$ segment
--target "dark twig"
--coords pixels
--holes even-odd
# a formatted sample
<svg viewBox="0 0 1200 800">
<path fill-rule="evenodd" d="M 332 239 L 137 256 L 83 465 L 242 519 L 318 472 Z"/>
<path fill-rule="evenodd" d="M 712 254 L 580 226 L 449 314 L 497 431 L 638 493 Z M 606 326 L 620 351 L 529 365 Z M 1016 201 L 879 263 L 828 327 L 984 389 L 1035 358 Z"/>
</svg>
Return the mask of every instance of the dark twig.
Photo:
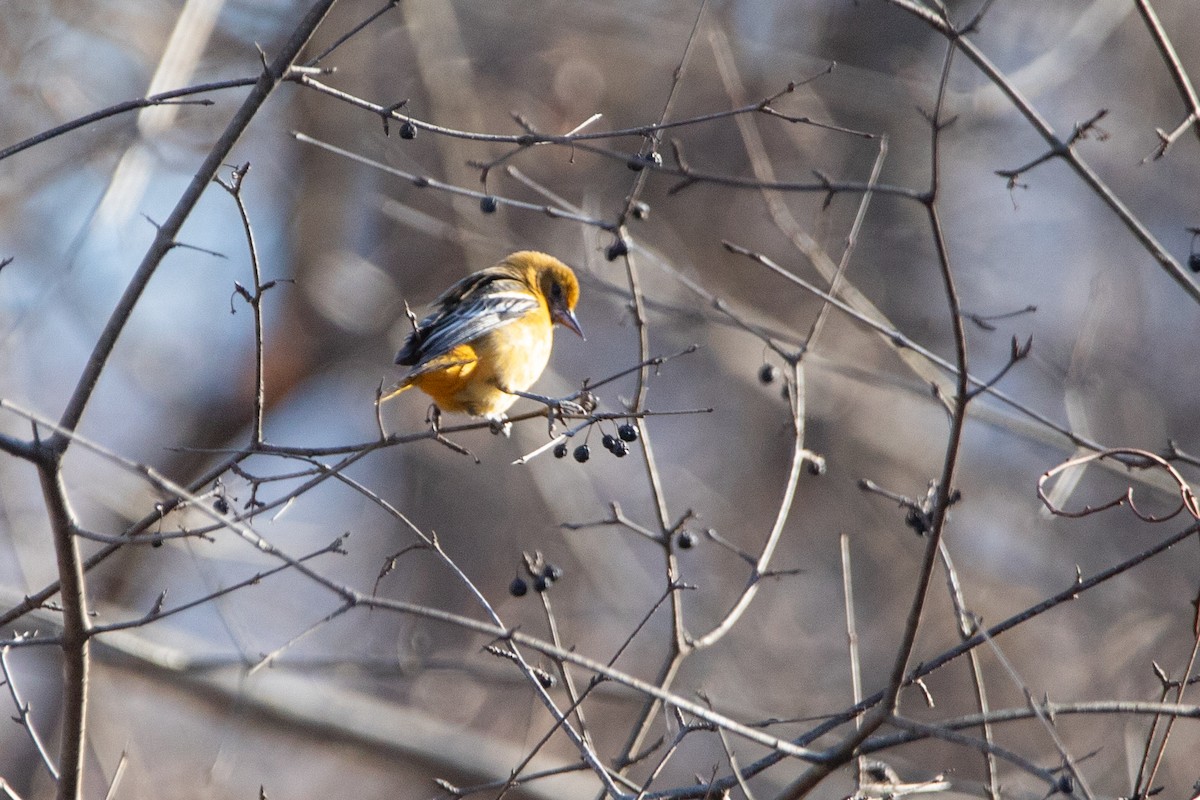
<svg viewBox="0 0 1200 800">
<path fill-rule="evenodd" d="M 305 62 L 304 66 L 310 68 L 315 67 L 327 57 L 353 37 L 369 26 L 386 13 L 399 5 L 400 0 L 388 0 L 384 5 L 336 39 L 327 48 Z"/>
<path fill-rule="evenodd" d="M 890 4 L 916 17 L 941 34 L 970 60 L 1005 96 L 1058 156 L 1068 164 L 1100 200 L 1108 206 L 1143 247 L 1193 300 L 1200 302 L 1200 287 L 1177 260 L 1163 247 L 1145 225 L 1080 156 L 1064 144 L 1050 125 L 1032 105 L 974 43 L 970 38 L 955 30 L 942 18 L 914 0 L 885 0 Z"/>
<path fill-rule="evenodd" d="M 141 98 L 119 103 L 67 122 L 0 150 L 0 161 L 25 150 L 93 123 L 107 118 L 143 108 L 171 103 L 179 98 L 232 88 L 239 88 L 255 85 L 257 78 L 243 78 L 208 83 L 172 90 Z M 213 105 L 211 100 L 200 100 L 189 103 L 195 105 Z"/>
<path fill-rule="evenodd" d="M 1174 48 L 1149 0 L 1135 0 L 1135 4 L 1169 71 L 1187 111 L 1186 117 L 1174 130 L 1168 133 L 1160 129 L 1156 130 L 1160 141 L 1153 154 L 1142 161 L 1162 158 L 1174 142 L 1189 128 L 1200 138 L 1200 99 Z"/>
<path fill-rule="evenodd" d="M 251 164 L 246 163 L 231 170 L 230 180 L 226 182 L 215 176 L 214 180 L 234 198 L 246 238 L 253 280 L 253 292 L 247 290 L 239 284 L 235 284 L 237 291 L 251 307 L 253 316 L 255 345 L 255 393 L 252 419 L 251 448 L 257 447 L 263 440 L 263 418 L 265 402 L 264 367 L 264 330 L 262 304 L 264 293 L 278 284 L 274 281 L 263 284 L 260 261 L 252 227 L 242 193 L 243 182 Z"/>
<path fill-rule="evenodd" d="M 6 645 L 0 648 L 0 671 L 7 686 L 17 714 L 15 719 L 25 730 L 33 744 L 41 762 L 46 768 L 53 780 L 57 782 L 59 778 L 59 773 L 54 761 L 33 724 L 30 704 L 23 699 L 18 688 L 8 661 L 8 655 L 12 645 Z M 26 637 L 17 635 L 18 642 L 26 640 Z"/>
<path fill-rule="evenodd" d="M 142 293 L 165 256 L 175 246 L 175 238 L 206 188 L 226 160 L 231 149 L 275 88 L 285 79 L 302 49 L 336 0 L 318 0 L 299 24 L 276 58 L 257 80 L 253 89 L 209 152 L 182 196 L 157 232 L 153 242 L 132 277 L 100 336 L 59 421 L 61 428 L 72 430 L 78 425 L 97 382 L 120 335 Z M 52 449 L 65 450 L 69 441 L 67 437 L 56 434 L 48 444 Z"/>
</svg>

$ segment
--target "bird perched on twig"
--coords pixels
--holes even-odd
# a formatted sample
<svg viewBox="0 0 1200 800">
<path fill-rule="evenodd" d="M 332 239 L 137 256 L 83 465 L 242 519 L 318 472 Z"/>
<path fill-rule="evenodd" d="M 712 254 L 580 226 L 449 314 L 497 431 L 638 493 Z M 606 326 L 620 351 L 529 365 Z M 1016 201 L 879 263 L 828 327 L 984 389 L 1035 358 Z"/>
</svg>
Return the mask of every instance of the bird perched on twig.
<svg viewBox="0 0 1200 800">
<path fill-rule="evenodd" d="M 512 253 L 496 265 L 469 275 L 456 283 L 434 301 L 435 310 L 418 323 L 409 311 L 413 328 L 395 361 L 411 370 L 380 398 L 385 401 L 415 386 L 431 397 L 439 411 L 464 413 L 490 420 L 494 430 L 504 430 L 504 413 L 521 395 L 555 406 L 555 401 L 526 392 L 545 370 L 551 351 L 555 323 L 584 336 L 573 311 L 579 298 L 579 284 L 572 270 L 553 256 L 531 250 Z"/>
</svg>

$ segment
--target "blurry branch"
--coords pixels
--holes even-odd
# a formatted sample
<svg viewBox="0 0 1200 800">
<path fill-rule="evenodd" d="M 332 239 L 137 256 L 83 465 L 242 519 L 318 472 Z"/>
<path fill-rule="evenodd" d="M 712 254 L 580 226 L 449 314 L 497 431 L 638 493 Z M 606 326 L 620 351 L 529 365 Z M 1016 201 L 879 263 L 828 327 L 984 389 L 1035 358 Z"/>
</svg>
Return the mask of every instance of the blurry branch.
<svg viewBox="0 0 1200 800">
<path fill-rule="evenodd" d="M 1036 708 L 1029 705 L 1004 709 L 995 709 L 986 713 L 977 713 L 939 721 L 938 726 L 946 730 L 962 730 L 979 727 L 984 724 L 998 725 L 1006 723 L 1036 719 L 1039 714 L 1051 719 L 1061 716 L 1091 716 L 1124 715 L 1152 716 L 1166 714 L 1183 719 L 1200 719 L 1200 705 L 1195 705 L 1149 701 L 1102 700 L 1097 701 L 1059 702 L 1041 700 L 1034 704 Z M 911 732 L 894 734 L 890 733 L 872 737 L 864 743 L 864 748 L 870 751 L 880 751 L 924 738 L 923 734 Z"/>
<path fill-rule="evenodd" d="M 999 89 L 1049 146 L 1052 156 L 1060 158 L 1068 164 L 1101 201 L 1109 207 L 1144 248 L 1193 300 L 1200 302 L 1200 287 L 1177 260 L 1160 244 L 1150 231 L 1080 156 L 1058 136 L 1037 110 L 971 40 L 942 17 L 913 0 L 885 0 L 890 4 L 911 14 L 942 35 L 971 61 Z"/>
<path fill-rule="evenodd" d="M 245 102 L 211 150 L 166 221 L 158 229 L 153 242 L 117 304 L 98 339 L 57 425 L 46 425 L 53 433 L 48 440 L 35 442 L 36 464 L 55 548 L 63 619 L 62 653 L 63 657 L 62 703 L 57 796 L 64 800 L 81 797 L 88 689 L 89 627 L 86 591 L 75 520 L 62 477 L 62 460 L 74 438 L 73 434 L 120 335 L 154 272 L 168 252 L 177 244 L 175 237 L 238 138 L 278 83 L 285 77 L 297 56 L 335 0 L 319 0 L 306 15 L 271 66 L 265 68 Z"/>
<path fill-rule="evenodd" d="M 179 98 L 232 88 L 238 88 L 255 85 L 258 79 L 254 78 L 241 78 L 195 85 L 159 93 L 146 97 L 119 103 L 67 122 L 0 150 L 0 161 L 35 146 L 98 121 L 135 110 L 153 106 L 175 103 Z M 187 104 L 209 106 L 214 103 L 210 99 L 183 101 Z"/>
<path fill-rule="evenodd" d="M 647 137 L 661 130 L 760 111 L 779 95 L 739 109 L 696 116 L 673 122 L 617 130 L 556 135 L 528 132 L 521 134 L 493 134 L 465 131 L 429 123 L 401 113 L 392 106 L 379 105 L 324 84 L 308 75 L 300 75 L 297 80 L 303 85 L 382 117 L 410 124 L 415 128 L 433 133 L 472 141 L 517 145 L 526 148 L 541 144 L 553 144 L 587 152 L 646 170 L 680 178 L 680 182 L 671 192 L 677 192 L 695 183 L 704 183 L 732 188 L 819 193 L 829 195 L 870 191 L 920 201 L 923 193 L 907 187 L 851 181 L 833 181 L 819 174 L 814 181 L 784 181 L 765 183 L 758 179 L 704 172 L 691 168 L 686 162 L 673 164 L 595 145 L 591 141 L 634 136 Z M 790 84 L 785 93 L 794 90 L 796 84 Z M 872 139 L 871 134 L 855 134 Z M 781 118 L 776 114 L 768 114 L 773 118 Z"/>
<path fill-rule="evenodd" d="M 858 705 L 862 700 L 862 684 L 861 665 L 854 596 L 849 537 L 845 532 L 838 536 L 841 561 L 842 582 L 851 688 L 853 704 Z M 864 775 L 864 759 L 860 756 L 855 759 L 855 784 L 856 793 L 861 793 Z M 861 717 L 854 719 L 856 729 L 861 727 Z"/>
<path fill-rule="evenodd" d="M 59 772 L 41 737 L 34 726 L 31 717 L 31 706 L 21 696 L 8 661 L 11 645 L 0 646 L 0 670 L 3 676 L 3 681 L 7 686 L 16 711 L 15 721 L 23 727 L 37 752 L 41 762 L 56 783 L 59 779 Z M 24 636 L 19 635 L 15 637 L 18 641 L 26 640 Z"/>
<path fill-rule="evenodd" d="M 837 265 L 837 269 L 829 283 L 828 295 L 838 296 L 851 257 L 855 250 L 860 232 L 868 211 L 873 192 L 868 191 L 863 194 L 846 240 L 846 245 Z M 812 348 L 830 313 L 830 303 L 824 302 L 821 307 L 804 341 L 806 350 Z M 888 152 L 888 139 L 886 135 L 879 138 L 879 149 L 868 180 L 869 184 L 873 185 L 877 183 Z"/>
<path fill-rule="evenodd" d="M 773 526 L 752 569 L 746 585 L 725 617 L 708 632 L 691 640 L 690 644 L 693 649 L 702 649 L 713 645 L 729 632 L 752 602 L 757 592 L 764 574 L 769 571 L 771 561 L 789 516 L 807 452 L 804 447 L 802 407 L 799 394 L 801 366 L 797 360 L 791 363 L 793 386 L 798 388 L 792 393 L 793 452 L 789 471 L 784 483 L 783 495 L 780 501 Z"/>
<path fill-rule="evenodd" d="M 28 442 L 5 434 L 0 434 L 0 450 L 9 454 L 28 461 L 36 461 L 39 455 L 39 451 L 35 443 Z"/>
<path fill-rule="evenodd" d="M 567 773 L 582 771 L 588 768 L 583 763 L 556 767 L 520 774 L 523 770 L 514 770 L 514 774 L 506 778 L 467 786 L 457 786 L 444 779 L 438 778 L 434 781 L 439 788 L 456 798 L 462 798 L 485 792 L 493 792 L 497 790 L 504 792 L 516 787 L 527 787 L 542 779 L 560 776 Z"/>
<path fill-rule="evenodd" d="M 570 713 L 574 713 L 582 737 L 589 747 L 595 748 L 582 706 L 583 697 L 576 687 L 572 672 L 565 663 L 559 662 L 558 666 L 564 689 L 570 704 Z M 545 591 L 537 593 L 542 606 L 551 643 L 556 647 L 563 648 L 564 644 L 560 634 L 558 622 L 553 610 L 549 592 Z M 592 682 L 591 686 L 598 685 Z M 538 556 L 540 561 L 540 552 Z"/>
<path fill-rule="evenodd" d="M 530 637 L 521 636 L 505 628 L 478 590 L 473 590 L 494 620 L 490 623 L 479 623 L 468 618 L 407 603 L 388 605 L 383 600 L 369 598 L 351 587 L 327 579 L 299 559 L 288 555 L 240 520 L 209 507 L 152 468 L 134 462 L 34 414 L 4 403 L 10 408 L 104 458 L 140 475 L 158 490 L 166 494 L 187 497 L 195 509 L 220 525 L 232 531 L 258 551 L 282 561 L 284 565 L 301 574 L 343 599 L 343 605 L 325 620 L 329 620 L 359 606 L 369 607 L 379 605 L 462 626 L 512 643 L 525 645 L 553 657 L 561 657 L 564 651 Z M 71 614 L 67 614 L 68 595 L 67 582 L 63 580 L 64 625 L 62 643 L 63 653 L 78 652 L 83 674 L 75 677 L 67 666 L 65 685 L 79 691 L 73 707 L 83 714 L 86 696 L 82 690 L 86 685 L 87 645 L 92 633 L 85 627 L 74 635 L 83 638 L 77 645 L 72 641 Z M 568 724 L 565 729 L 602 781 L 612 782 L 593 751 Z M 553 715 L 561 719 L 562 715 L 529 666 L 517 652 L 517 661 Z M 79 736 L 84 732 L 82 721 L 66 720 L 73 725 L 64 729 L 64 736 Z M 430 544 L 457 570 L 434 539 Z M 58 508 L 60 513 L 66 513 L 65 504 L 51 505 L 52 511 Z M 469 587 L 474 587 L 459 570 L 459 574 Z M 60 526 L 67 530 L 71 525 L 65 520 Z M 608 676 L 625 683 L 622 673 L 620 677 Z M 365 455 L 366 450 L 346 460 Z M 65 777 L 59 787 L 69 784 Z M 72 602 L 83 604 L 81 597 Z M 612 786 L 613 794 L 620 793 Z M 74 546 L 74 536 L 69 541 Z"/>
<path fill-rule="evenodd" d="M 948 546 L 943 538 L 939 545 L 939 554 L 946 576 L 947 592 L 950 597 L 955 613 L 958 633 L 961 640 L 966 640 L 979 630 L 978 617 L 968 611 L 959 576 L 950 555 Z M 982 668 L 977 651 L 973 650 L 968 655 L 972 683 L 977 705 L 981 714 L 986 715 L 990 710 L 987 691 Z M 984 752 L 985 767 L 987 778 L 986 786 L 992 800 L 1000 800 L 1000 784 L 994 754 L 989 750 Z M 980 732 L 984 742 L 991 746 L 994 742 L 991 722 L 985 721 L 980 727 Z"/>
<path fill-rule="evenodd" d="M 939 211 L 941 134 L 947 124 L 944 105 L 949 74 L 955 52 L 952 45 L 947 47 L 933 111 L 928 116 L 930 132 L 930 169 L 929 188 L 924 200 L 949 314 L 955 352 L 956 382 L 941 474 L 936 483 L 934 501 L 914 593 L 886 687 L 883 691 L 880 704 L 833 748 L 834 759 L 811 767 L 781 792 L 781 797 L 793 799 L 804 797 L 838 766 L 852 757 L 864 739 L 898 714 L 900 689 L 907 684 L 906 675 L 921 622 L 953 493 L 953 484 L 968 407 L 970 402 L 966 339 L 958 293 Z"/>
<path fill-rule="evenodd" d="M 934 365 L 952 377 L 958 376 L 955 365 L 884 321 L 878 321 L 871 315 L 863 312 L 846 300 L 833 296 L 825 290 L 786 269 L 768 257 L 749 248 L 729 241 L 722 241 L 723 246 L 730 252 L 744 256 L 765 267 L 773 273 L 815 296 L 824 300 L 851 318 L 876 331 L 903 357 L 907 351 Z M 1104 445 L 1074 432 L 995 387 L 989 381 L 968 375 L 968 383 L 1065 439 L 1069 443 L 1078 447 L 1098 452 L 1106 449 Z M 1191 464 L 1200 460 L 1174 449 L 1169 456 Z M 1101 464 L 1125 474 L 1125 465 L 1102 461 Z M 1167 484 L 1151 481 L 1146 481 L 1160 490 Z M 933 384 L 941 393 L 942 380 Z M 905 360 L 911 366 L 914 362 L 910 357 Z"/>
<path fill-rule="evenodd" d="M 1008 761 L 1047 784 L 1051 795 L 1061 792 L 1070 797 L 1074 794 L 1068 785 L 1064 791 L 1064 784 L 1052 771 L 1042 768 L 1032 761 L 1008 749 L 980 739 L 961 734 L 940 724 L 928 724 L 897 715 L 891 720 L 891 724 L 920 738 L 934 738 L 960 745 L 973 750 L 978 750 Z M 873 748 L 863 747 L 864 752 L 872 752 Z"/>
<path fill-rule="evenodd" d="M 620 794 L 601 762 L 588 735 L 580 707 L 581 699 L 575 692 L 563 662 L 558 662 L 566 684 L 571 690 L 571 707 L 566 711 L 560 710 L 548 693 L 546 683 L 515 647 L 507 653 L 520 668 L 547 709 L 555 719 L 555 726 L 547 737 L 560 726 L 579 750 L 584 760 L 613 794 Z M 420 546 L 433 551 L 469 592 L 496 626 L 503 627 L 503 623 L 494 608 L 478 588 L 448 555 L 435 535 L 427 535 L 397 508 L 361 483 L 338 471 L 335 475 L 339 480 L 365 497 L 395 519 L 403 523 L 418 540 Z M 581 724 L 578 732 L 569 723 L 567 717 L 574 710 Z M 556 630 L 552 625 L 553 645 L 562 650 Z M 354 605 L 349 601 L 346 610 Z"/>
<path fill-rule="evenodd" d="M 152 526 L 162 522 L 165 515 L 187 504 L 182 496 L 176 496 L 157 504 L 154 511 L 125 529 L 115 543 L 107 545 L 85 560 L 83 566 L 85 573 L 100 564 L 124 546 L 143 534 Z M 7 626 L 34 610 L 42 606 L 59 591 L 60 582 L 55 580 L 39 591 L 26 595 L 22 601 L 0 615 L 0 626 Z M 235 464 L 250 455 L 244 451 L 230 456 L 214 466 L 189 484 L 188 493 L 197 492 L 229 470 Z M 11 404 L 0 398 L 0 407 L 11 408 Z"/>
<path fill-rule="evenodd" d="M 1161 129 L 1155 129 L 1160 141 L 1153 154 L 1142 161 L 1162 158 L 1174 142 L 1190 127 L 1200 139 L 1200 101 L 1189 77 L 1149 0 L 1135 0 L 1136 5 L 1169 71 L 1188 113 L 1183 120 L 1174 130 L 1167 132 Z"/>
<path fill-rule="evenodd" d="M 1172 713 L 1156 715 L 1146 735 L 1146 740 L 1133 789 L 1133 796 L 1148 797 L 1155 782 L 1158 771 L 1165 757 L 1168 741 L 1175 723 L 1180 715 Z M 1161 684 L 1160 702 L 1165 702 L 1173 692 L 1175 705 L 1181 704 L 1183 696 L 1188 686 L 1200 681 L 1200 677 L 1191 677 L 1200 651 L 1200 595 L 1192 599 L 1193 612 L 1191 630 L 1192 647 L 1182 671 L 1183 679 L 1171 680 L 1157 663 L 1152 662 L 1152 667 Z M 1163 724 L 1163 731 L 1155 749 L 1154 744 L 1160 724 Z M 1147 774 L 1147 768 L 1152 750 L 1156 750 L 1153 761 Z"/>
<path fill-rule="evenodd" d="M 658 610 L 675 592 L 680 587 L 670 586 L 647 611 L 642 618 L 616 650 L 606 663 L 612 668 Z M 509 780 L 502 786 L 509 787 L 517 785 L 521 782 L 519 777 L 545 745 L 560 723 L 556 719 L 555 723 L 545 734 L 527 753 L 525 757 L 511 771 Z M 593 677 L 583 691 L 576 697 L 572 689 L 572 705 L 567 709 L 567 713 L 572 713 L 581 708 L 583 701 L 603 682 L 597 677 Z M 625 779 L 619 769 L 610 771 L 613 779 L 633 789 L 639 788 Z M 549 615 L 548 601 L 544 592 L 542 596 Z M 566 674 L 565 665 L 559 662 L 560 669 Z"/>
<path fill-rule="evenodd" d="M 724 730 L 718 728 L 717 732 L 729 765 L 730 771 L 746 800 L 757 800 L 742 774 L 742 769 Z M 707 697 L 701 696 L 707 701 Z"/>
<path fill-rule="evenodd" d="M 667 541 L 666 533 L 653 531 L 631 519 L 625 514 L 617 502 L 613 501 L 610 504 L 610 516 L 597 521 L 572 523 L 563 523 L 559 526 L 566 530 L 574 531 L 603 526 L 620 526 L 657 544 L 662 545 Z"/>
<path fill-rule="evenodd" d="M 1185 511 L 1195 520 L 1200 520 L 1200 504 L 1190 486 L 1178 471 L 1165 459 L 1148 451 L 1132 448 L 1115 448 L 1072 458 L 1044 472 L 1038 479 L 1037 489 L 1039 498 L 1050 512 L 1056 516 L 1075 518 L 1085 517 L 1108 509 L 1127 505 L 1135 516 L 1142 521 L 1152 523 L 1167 521 Z M 1129 469 L 1140 468 L 1156 468 L 1165 472 L 1177 487 L 1180 498 L 1178 507 L 1166 514 L 1150 514 L 1139 509 L 1134 499 L 1132 486 L 1120 496 L 1096 506 L 1087 505 L 1080 511 L 1070 511 L 1056 506 L 1047 495 L 1044 485 L 1053 477 L 1067 470 L 1084 466 L 1094 461 L 1103 461 L 1107 459 L 1117 460 Z"/>
<path fill-rule="evenodd" d="M 261 654 L 259 658 L 246 671 L 246 677 L 251 678 L 265 668 L 270 668 L 274 666 L 278 658 L 299 643 L 326 626 L 354 609 L 356 603 L 347 600 L 321 618 L 311 623 L 305 628 L 269 652 Z"/>
<path fill-rule="evenodd" d="M 501 197 L 484 192 L 464 188 L 428 177 L 407 172 L 318 140 L 299 132 L 293 132 L 294 139 L 303 143 L 312 145 L 372 168 L 408 181 L 418 188 L 430 188 L 447 192 L 451 194 L 473 198 L 480 201 L 489 200 L 496 204 L 540 213 L 553 219 L 562 219 L 610 231 L 615 229 L 613 224 L 599 219 L 590 218 L 574 212 L 547 205 L 539 205 L 523 201 Z"/>
<path fill-rule="evenodd" d="M 1079 789 L 1087 800 L 1094 800 L 1094 796 L 1083 773 L 1079 768 L 1077 759 L 1071 755 L 1057 729 L 1056 719 L 1045 713 L 1034 698 L 1032 692 L 1015 667 L 995 641 L 988 636 L 987 642 L 993 654 L 1010 677 L 1014 685 L 1021 689 L 1033 714 L 1047 734 L 1059 755 L 1065 771 L 1070 773 L 1063 776 L 1073 780 L 1069 794 L 1074 794 L 1074 786 L 1078 785 Z"/>
<path fill-rule="evenodd" d="M 400 0 L 388 0 L 381 8 L 369 15 L 345 33 L 337 38 L 327 48 L 305 62 L 304 66 L 310 68 L 316 67 L 319 63 L 352 38 L 365 29 L 386 13 L 399 5 Z"/>
<path fill-rule="evenodd" d="M 206 157 L 168 217 L 158 229 L 154 240 L 127 286 L 100 336 L 60 419 L 60 427 L 72 431 L 78 423 L 120 334 L 146 286 L 163 259 L 177 245 L 175 237 L 245 129 L 274 90 L 288 75 L 300 52 L 336 0 L 318 0 L 297 27 L 274 61 L 264 67 L 252 90 Z M 65 450 L 69 439 L 58 433 L 47 445 L 52 449 Z"/>
<path fill-rule="evenodd" d="M 151 623 L 200 606 L 249 586 L 257 585 L 267 578 L 289 569 L 289 564 L 282 564 L 270 569 L 260 571 L 249 577 L 197 598 L 166 609 L 162 608 L 167 592 L 164 588 L 152 608 L 142 617 L 131 620 L 92 626 L 91 635 L 96 636 L 117 631 L 143 627 Z M 302 563 L 327 554 L 346 554 L 343 544 L 346 536 L 342 535 L 334 539 L 331 543 L 300 557 L 296 560 Z M 43 643 L 48 640 L 41 638 Z"/>
<path fill-rule="evenodd" d="M 296 79 L 300 84 L 378 115 L 385 116 L 396 121 L 411 123 L 416 129 L 460 139 L 527 147 L 539 144 L 551 144 L 584 146 L 587 142 L 627 137 L 647 137 L 663 131 L 754 113 L 761 113 L 787 122 L 811 124 L 866 139 L 875 138 L 873 134 L 815 122 L 806 118 L 786 115 L 774 108 L 774 103 L 807 83 L 831 73 L 834 68 L 832 64 L 815 75 L 800 81 L 789 82 L 785 88 L 770 96 L 734 109 L 704 113 L 677 120 L 662 120 L 656 123 L 603 131 L 583 132 L 577 129 L 573 133 L 559 135 L 539 133 L 528 129 L 522 134 L 501 134 L 466 131 L 428 122 L 399 112 L 398 107 L 382 106 L 322 83 L 309 75 L 299 75 Z M 648 160 L 645 165 L 649 168 L 653 166 Z"/>
<path fill-rule="evenodd" d="M 1088 591 L 1169 550 L 1180 543 L 1200 534 L 1200 524 L 1193 524 L 1141 552 L 1086 579 L 1078 574 L 1067 588 L 1009 617 L 936 656 L 924 660 L 905 676 L 905 685 L 911 685 L 981 645 L 990 638 L 995 638 L 1065 603 L 1075 600 Z M 880 703 L 884 698 L 884 691 L 878 691 L 854 706 L 832 717 L 794 740 L 797 744 L 807 745 Z M 748 776 L 756 775 L 780 761 L 783 756 L 774 752 L 747 766 L 743 772 Z M 982 721 L 978 714 L 964 719 L 962 727 L 978 727 Z M 1005 712 L 992 711 L 988 719 L 999 722 L 1005 719 Z M 709 788 L 714 790 L 728 788 L 735 782 L 719 781 Z M 707 797 L 703 790 L 695 793 L 678 793 L 676 797 Z M 1025 716 L 1033 716 L 1030 709 L 1022 709 L 1014 713 Z M 1125 708 L 1128 704 L 1119 702 L 1111 705 Z M 870 747 L 872 751 L 883 748 Z M 1059 706 L 1050 706 L 1051 711 Z"/>
<path fill-rule="evenodd" d="M 942 471 L 936 486 L 936 498 L 915 594 L 885 696 L 885 705 L 892 714 L 897 710 L 898 697 L 922 615 L 953 492 L 953 483 L 968 406 L 971 400 L 969 389 L 966 335 L 949 251 L 940 217 L 939 206 L 941 147 L 941 133 L 946 125 L 944 105 L 949 74 L 955 49 L 948 47 L 934 108 L 929 120 L 931 141 L 930 150 L 930 183 L 926 206 L 948 307 L 955 351 L 956 383 Z"/>
<path fill-rule="evenodd" d="M 650 434 L 643 425 L 642 438 L 642 461 L 649 489 L 657 516 L 657 532 L 663 556 L 662 565 L 666 586 L 670 588 L 671 636 L 658 670 L 656 685 L 664 689 L 671 688 L 688 651 L 687 634 L 683 617 L 683 600 L 679 590 L 680 576 L 678 559 L 673 546 L 670 513 Z M 661 163 L 658 149 L 660 141 L 659 128 L 652 134 L 646 134 L 636 159 L 626 162 L 632 167 L 639 167 L 618 218 L 617 237 L 605 253 L 610 261 L 620 256 L 623 260 L 640 356 L 644 363 L 650 348 L 644 298 L 634 256 L 629 251 L 623 225 L 639 203 L 639 197 L 651 174 L 645 167 Z M 630 731 L 615 760 L 618 774 L 624 774 L 644 745 L 660 707 L 659 699 L 648 697 L 630 727 Z M 670 89 L 659 116 L 659 127 L 668 120 L 709 1 L 703 0 L 697 10 L 688 39 L 672 77 Z M 630 405 L 631 410 L 640 410 L 645 402 L 649 369 L 644 367 L 638 373 L 634 399 Z M 639 795 L 644 794 L 657 772 L 656 768 L 650 774 Z M 673 747 L 659 761 L 659 768 L 663 767 Z"/>
<path fill-rule="evenodd" d="M 278 284 L 274 281 L 263 284 L 258 252 L 247 209 L 242 194 L 242 184 L 251 166 L 248 162 L 232 169 L 228 183 L 217 176 L 212 179 L 233 197 L 246 238 L 253 280 L 253 291 L 248 290 L 239 283 L 235 283 L 235 290 L 251 307 L 253 316 L 255 349 L 255 392 L 252 419 L 251 448 L 263 442 L 263 415 L 265 402 L 264 371 L 264 338 L 262 301 L 266 292 Z"/>
<path fill-rule="evenodd" d="M 1020 166 L 1011 169 L 995 170 L 996 174 L 1007 179 L 1008 189 L 1018 186 L 1018 178 L 1023 174 L 1071 150 L 1078 142 L 1088 138 L 1093 132 L 1099 141 L 1107 140 L 1108 134 L 1097 125 L 1108 113 L 1108 109 L 1100 109 L 1085 121 L 1075 124 L 1069 137 L 1062 143 L 1062 147 L 1049 150 Z"/>
<path fill-rule="evenodd" d="M 74 800 L 82 796 L 84 747 L 86 739 L 89 661 L 89 618 L 88 599 L 76 533 L 78 525 L 69 501 L 61 470 L 63 451 L 39 442 L 39 458 L 36 463 L 56 558 L 63 629 L 61 646 L 62 658 L 62 673 L 57 797 L 61 800 Z"/>
</svg>

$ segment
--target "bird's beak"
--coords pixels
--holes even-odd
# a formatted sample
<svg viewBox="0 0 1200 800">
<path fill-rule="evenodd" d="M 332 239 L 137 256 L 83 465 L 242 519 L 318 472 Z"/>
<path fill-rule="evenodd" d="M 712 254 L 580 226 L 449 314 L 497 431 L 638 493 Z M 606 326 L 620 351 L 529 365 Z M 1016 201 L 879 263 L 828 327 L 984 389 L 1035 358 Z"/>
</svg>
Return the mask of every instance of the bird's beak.
<svg viewBox="0 0 1200 800">
<path fill-rule="evenodd" d="M 554 310 L 554 321 L 560 324 L 574 332 L 581 338 L 586 340 L 580 325 L 572 310 L 563 308 Z"/>
</svg>

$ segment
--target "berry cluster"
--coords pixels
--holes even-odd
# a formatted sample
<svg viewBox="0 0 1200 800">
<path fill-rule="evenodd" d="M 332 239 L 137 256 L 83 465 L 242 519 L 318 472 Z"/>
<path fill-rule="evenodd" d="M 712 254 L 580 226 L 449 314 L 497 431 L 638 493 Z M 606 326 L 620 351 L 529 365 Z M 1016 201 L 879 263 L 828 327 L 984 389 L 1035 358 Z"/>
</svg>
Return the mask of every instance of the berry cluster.
<svg viewBox="0 0 1200 800">
<path fill-rule="evenodd" d="M 601 440 L 602 446 L 616 457 L 621 458 L 627 455 L 629 451 L 629 444 L 637 441 L 640 436 L 639 428 L 632 423 L 626 422 L 618 427 L 616 436 L 607 433 L 603 435 Z M 586 463 L 592 454 L 589 446 L 586 442 L 574 448 L 573 457 L 578 463 Z M 564 458 L 568 452 L 568 444 L 564 441 L 558 443 L 553 450 L 555 458 Z"/>
<path fill-rule="evenodd" d="M 546 592 L 554 583 L 562 579 L 564 573 L 561 567 L 550 562 L 546 562 L 535 564 L 527 559 L 526 564 L 526 569 L 531 579 L 534 591 L 540 593 Z M 510 584 L 509 591 L 512 596 L 519 597 L 526 595 L 529 589 L 529 584 L 524 578 L 517 576 Z"/>
</svg>

